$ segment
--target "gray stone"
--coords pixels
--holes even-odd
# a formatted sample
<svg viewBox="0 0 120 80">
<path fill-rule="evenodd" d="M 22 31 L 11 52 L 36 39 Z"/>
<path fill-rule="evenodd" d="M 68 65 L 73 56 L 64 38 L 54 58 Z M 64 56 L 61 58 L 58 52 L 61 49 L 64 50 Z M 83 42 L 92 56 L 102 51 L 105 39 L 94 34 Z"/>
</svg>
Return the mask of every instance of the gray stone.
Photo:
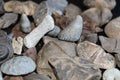
<svg viewBox="0 0 120 80">
<path fill-rule="evenodd" d="M 0 80 L 3 80 L 2 74 L 0 70 Z"/>
<path fill-rule="evenodd" d="M 2 0 L 0 0 L 0 14 L 4 13 L 4 8 L 3 10 L 4 5 L 4 1 Z"/>
<path fill-rule="evenodd" d="M 19 57 L 14 57 L 11 59 L 7 61 L 1 65 L 1 71 L 6 74 L 13 75 L 22 75 L 30 73 L 34 71 L 36 67 L 36 65 L 33 60 L 29 57 L 25 56 L 17 56 Z"/>
</svg>

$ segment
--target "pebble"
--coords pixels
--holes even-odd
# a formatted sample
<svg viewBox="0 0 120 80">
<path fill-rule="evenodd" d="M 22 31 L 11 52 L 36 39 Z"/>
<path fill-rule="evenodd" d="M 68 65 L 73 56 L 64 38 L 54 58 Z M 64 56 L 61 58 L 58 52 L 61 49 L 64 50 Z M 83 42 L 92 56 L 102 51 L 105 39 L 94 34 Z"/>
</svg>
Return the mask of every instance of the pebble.
<svg viewBox="0 0 120 80">
<path fill-rule="evenodd" d="M 78 43 L 77 47 L 76 50 L 77 48 L 77 53 L 80 58 L 83 58 L 91 61 L 97 66 L 99 67 L 97 68 L 107 69 L 115 67 L 116 63 L 115 64 L 115 59 L 111 54 L 107 53 L 99 46 L 93 43 L 88 41 L 86 41 Z"/>
<path fill-rule="evenodd" d="M 32 31 L 32 26 L 26 14 L 22 14 L 20 22 L 20 24 L 21 29 L 24 33 L 28 33 Z"/>
<path fill-rule="evenodd" d="M 51 80 L 49 77 L 44 75 L 45 74 L 39 74 L 34 73 L 30 74 L 26 75 L 28 76 L 24 76 L 24 80 Z"/>
<path fill-rule="evenodd" d="M 4 25 L 0 26 L 0 27 L 4 29 L 4 28 L 8 28 L 11 24 L 13 24 L 17 21 L 18 17 L 18 15 L 14 13 L 6 13 L 0 18 L 4 21 L 3 22 L 2 24 Z"/>
<path fill-rule="evenodd" d="M 58 12 L 59 14 L 63 14 L 64 9 L 68 4 L 67 0 L 47 0 L 47 2 L 46 2 L 48 6 L 49 10 L 49 12 L 50 16 L 53 12 Z M 54 3 L 55 1 L 55 5 Z"/>
<path fill-rule="evenodd" d="M 32 1 L 23 1 L 25 2 L 17 1 L 9 1 L 5 3 L 4 6 L 4 10 L 8 12 L 12 12 L 21 14 L 25 13 L 26 15 L 30 15 L 30 16 L 34 14 L 36 9 L 38 6 L 38 4 Z"/>
<path fill-rule="evenodd" d="M 116 5 L 116 0 L 100 0 L 100 4 L 101 5 L 105 8 L 113 9 Z M 97 7 L 95 6 L 99 5 L 97 1 L 99 1 L 99 0 L 84 0 L 84 2 L 83 2 L 86 6 L 91 7 Z"/>
<path fill-rule="evenodd" d="M 83 25 L 83 21 L 81 16 L 80 15 L 76 16 L 76 19 L 71 22 L 66 28 L 59 33 L 58 38 L 61 40 L 70 41 L 74 42 L 72 41 L 78 41 L 80 38 L 82 31 Z"/>
<path fill-rule="evenodd" d="M 120 71 L 116 68 L 110 68 L 112 69 L 107 69 L 103 74 L 103 80 L 120 80 Z"/>
<path fill-rule="evenodd" d="M 33 13 L 33 18 L 35 23 L 37 26 L 42 22 L 46 15 L 48 15 L 48 7 L 45 1 L 43 1 L 43 3 L 42 1 L 36 9 L 34 15 Z"/>
<path fill-rule="evenodd" d="M 36 67 L 36 65 L 33 60 L 29 57 L 23 56 L 17 56 L 19 57 L 14 57 L 11 59 L 7 61 L 1 65 L 1 71 L 6 74 L 12 75 L 16 75 L 14 76 L 18 75 L 22 75 L 30 73 L 34 71 Z"/>
<path fill-rule="evenodd" d="M 42 23 L 37 26 L 39 27 L 37 27 L 33 30 L 27 35 L 25 36 L 24 41 L 24 45 L 28 48 L 35 47 L 41 38 L 48 32 L 54 29 L 54 22 L 53 18 L 49 15 L 47 15 L 44 19 Z"/>
<path fill-rule="evenodd" d="M 3 10 L 4 4 L 4 0 L 0 0 L 0 14 L 3 14 L 4 12 L 4 8 Z"/>
<path fill-rule="evenodd" d="M 60 27 L 59 27 L 55 25 L 54 29 L 47 33 L 47 35 L 51 36 L 52 37 L 57 37 L 61 30 Z"/>
<path fill-rule="evenodd" d="M 44 44 L 46 44 L 52 41 L 58 45 L 65 51 L 67 55 L 71 57 L 75 57 L 77 55 L 76 52 L 76 48 L 75 50 L 76 44 L 75 43 L 63 41 L 56 39 L 58 38 L 47 37 L 49 36 L 44 36 L 43 39 Z"/>
<path fill-rule="evenodd" d="M 6 76 L 5 75 L 4 80 L 23 80 L 23 77 L 21 76 Z"/>
<path fill-rule="evenodd" d="M 104 30 L 106 35 L 111 38 L 118 39 L 120 39 L 120 17 L 116 18 L 112 20 L 106 25 Z"/>
</svg>

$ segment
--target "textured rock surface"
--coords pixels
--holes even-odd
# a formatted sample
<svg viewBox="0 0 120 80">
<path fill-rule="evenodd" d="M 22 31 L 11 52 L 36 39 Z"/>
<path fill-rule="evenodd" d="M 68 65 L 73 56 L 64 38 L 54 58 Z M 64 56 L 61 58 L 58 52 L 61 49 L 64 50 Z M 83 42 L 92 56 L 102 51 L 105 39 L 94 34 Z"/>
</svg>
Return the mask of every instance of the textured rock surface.
<svg viewBox="0 0 120 80">
<path fill-rule="evenodd" d="M 101 47 L 93 43 L 86 41 L 82 42 L 77 45 L 77 51 L 78 55 L 82 58 L 84 58 L 91 61 L 100 68 L 107 69 L 115 67 L 115 58 L 111 55 L 110 54 L 105 52 Z"/>
<path fill-rule="evenodd" d="M 28 48 L 35 47 L 39 41 L 45 34 L 53 29 L 54 29 L 54 22 L 53 18 L 49 15 L 47 15 L 44 19 L 41 24 L 37 25 L 39 26 L 37 27 L 33 30 L 27 35 L 25 36 L 24 41 L 24 45 Z"/>
<path fill-rule="evenodd" d="M 42 38 L 44 39 L 43 40 L 45 44 L 46 44 L 51 41 L 52 41 L 58 45 L 65 51 L 67 55 L 71 57 L 75 57 L 77 55 L 76 52 L 76 48 L 75 50 L 76 44 L 75 43 L 63 41 L 56 39 L 58 38 L 54 38 L 46 36 Z"/>
<path fill-rule="evenodd" d="M 34 71 L 36 67 L 35 63 L 34 62 L 30 57 L 22 56 L 17 56 L 19 57 L 14 57 L 11 59 L 7 61 L 1 65 L 1 69 L 3 73 L 11 75 L 21 75 L 30 73 Z"/>
<path fill-rule="evenodd" d="M 105 30 L 104 30 L 106 35 L 111 38 L 118 39 L 120 39 L 120 17 L 119 17 L 117 18 L 116 18 L 112 20 L 106 25 Z"/>
<path fill-rule="evenodd" d="M 103 73 L 103 80 L 120 80 L 120 71 L 116 68 L 112 68 L 107 70 Z"/>
<path fill-rule="evenodd" d="M 24 80 L 22 76 L 6 76 L 5 75 L 4 80 Z"/>
<path fill-rule="evenodd" d="M 80 38 L 82 31 L 83 26 L 83 22 L 82 17 L 78 15 L 75 20 L 72 21 L 74 22 L 72 22 L 63 30 L 59 33 L 58 37 L 60 40 L 71 41 L 78 41 Z"/>
</svg>

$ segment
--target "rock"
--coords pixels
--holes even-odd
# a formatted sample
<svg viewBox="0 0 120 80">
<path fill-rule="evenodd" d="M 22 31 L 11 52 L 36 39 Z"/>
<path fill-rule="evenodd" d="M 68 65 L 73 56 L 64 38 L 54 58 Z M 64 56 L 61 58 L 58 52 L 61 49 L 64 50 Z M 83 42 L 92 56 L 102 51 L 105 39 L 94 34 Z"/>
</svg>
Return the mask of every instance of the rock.
<svg viewBox="0 0 120 80">
<path fill-rule="evenodd" d="M 0 29 L 4 26 L 5 22 L 4 20 L 0 18 Z"/>
<path fill-rule="evenodd" d="M 6 76 L 5 75 L 4 80 L 23 80 L 23 77 L 21 76 Z"/>
<path fill-rule="evenodd" d="M 78 14 L 79 16 L 81 12 L 80 8 L 75 5 L 71 3 L 65 8 L 65 16 L 69 18 L 70 20 L 74 20 L 75 19 Z"/>
<path fill-rule="evenodd" d="M 0 14 L 4 13 L 4 8 L 3 10 L 4 2 L 3 0 L 0 0 Z"/>
<path fill-rule="evenodd" d="M 115 54 L 115 56 L 116 62 L 118 67 L 120 68 L 120 54 Z"/>
<path fill-rule="evenodd" d="M 118 39 L 120 39 L 120 22 L 119 24 L 120 20 L 120 17 L 119 17 L 117 18 L 116 18 L 112 20 L 106 25 L 104 30 L 106 35 L 111 38 Z"/>
<path fill-rule="evenodd" d="M 3 77 L 1 71 L 0 72 L 0 80 L 3 80 Z"/>
<path fill-rule="evenodd" d="M 1 30 L 0 31 L 0 64 L 4 63 L 6 61 L 12 57 L 13 55 L 13 51 L 12 44 L 10 40 L 7 35 L 7 33 Z"/>
<path fill-rule="evenodd" d="M 100 1 L 100 5 L 104 6 L 104 8 L 106 8 L 113 9 L 116 5 L 116 0 L 84 0 L 84 4 L 89 7 L 97 7 L 95 6 L 99 5 L 97 1 Z"/>
<path fill-rule="evenodd" d="M 82 13 L 83 19 L 95 25 L 96 26 L 101 26 L 109 22 L 112 17 L 112 15 L 111 11 L 107 8 L 105 8 L 102 10 L 98 8 L 91 8 L 87 10 L 86 10 Z"/>
<path fill-rule="evenodd" d="M 34 71 L 36 67 L 35 63 L 34 62 L 30 57 L 22 56 L 17 56 L 19 57 L 14 57 L 11 59 L 7 61 L 1 65 L 1 71 L 6 74 L 12 75 L 16 75 L 14 76 L 18 75 L 22 75 L 30 73 Z"/>
<path fill-rule="evenodd" d="M 43 1 L 43 3 L 42 1 L 36 9 L 34 14 L 33 15 L 34 20 L 37 26 L 42 22 L 46 15 L 48 15 L 48 7 L 45 1 Z"/>
<path fill-rule="evenodd" d="M 64 9 L 68 4 L 67 0 L 47 0 L 46 2 L 48 6 L 49 10 L 49 12 L 50 16 L 53 12 L 58 12 L 59 14 L 63 14 Z M 53 3 L 56 2 L 55 4 Z"/>
<path fill-rule="evenodd" d="M 26 14 L 22 14 L 20 24 L 21 29 L 24 33 L 28 33 L 31 32 L 32 28 L 32 26 Z"/>
<path fill-rule="evenodd" d="M 23 78 L 25 79 L 23 80 L 51 80 L 49 77 L 42 74 L 38 74 L 34 73 L 33 74 L 29 74 Z"/>
<path fill-rule="evenodd" d="M 42 23 L 37 26 L 39 27 L 37 27 L 26 36 L 25 35 L 24 41 L 24 45 L 28 48 L 35 47 L 36 45 L 43 36 L 48 32 L 53 29 L 54 29 L 54 22 L 53 18 L 49 15 L 47 15 L 44 19 Z"/>
<path fill-rule="evenodd" d="M 53 42 L 50 42 L 44 46 L 41 52 L 43 53 L 39 53 L 39 68 L 44 69 L 51 69 L 51 68 L 47 66 L 49 66 L 48 62 L 53 66 L 56 73 L 56 76 L 59 78 L 56 80 L 80 80 L 78 79 L 85 80 L 91 80 L 89 79 L 93 80 L 91 79 L 99 80 L 101 76 L 101 73 L 99 69 L 95 69 L 92 67 L 91 69 L 91 66 L 84 66 L 80 64 L 79 63 L 79 62 L 71 58 L 67 55 L 66 54 L 58 45 Z M 40 58 L 41 56 L 41 60 Z M 41 71 L 43 71 L 42 69 Z"/>
<path fill-rule="evenodd" d="M 120 80 L 120 71 L 116 68 L 110 68 L 112 69 L 107 69 L 103 74 L 103 80 Z"/>
<path fill-rule="evenodd" d="M 12 40 L 12 46 L 15 54 L 21 55 L 23 44 L 23 39 L 24 38 L 20 37 L 15 38 L 15 36 Z"/>
<path fill-rule="evenodd" d="M 28 49 L 23 53 L 21 53 L 25 56 L 31 57 L 36 63 L 37 59 L 37 51 L 35 47 L 33 47 Z"/>
<path fill-rule="evenodd" d="M 84 58 L 91 61 L 97 66 L 98 66 L 98 68 L 108 69 L 111 68 L 115 67 L 116 63 L 115 64 L 115 59 L 111 54 L 107 53 L 99 46 L 95 44 L 88 41 L 83 41 L 85 42 L 82 42 L 78 44 L 76 49 L 77 49 L 78 56 L 81 58 Z"/>
<path fill-rule="evenodd" d="M 52 41 L 58 45 L 65 51 L 67 55 L 73 58 L 74 57 L 78 54 L 76 54 L 76 48 L 75 50 L 76 44 L 75 43 L 62 41 L 57 39 L 58 38 L 53 38 L 46 36 L 42 38 L 44 39 L 43 40 L 44 44 L 46 44 L 51 41 Z"/>
<path fill-rule="evenodd" d="M 3 23 L 2 28 L 5 29 L 3 28 L 7 28 L 12 24 L 13 24 L 17 21 L 18 15 L 14 13 L 5 13 L 1 18 L 3 21 L 2 25 Z M 1 27 L 1 26 L 0 25 L 0 27 Z"/>
<path fill-rule="evenodd" d="M 82 17 L 78 15 L 74 21 L 69 24 L 66 28 L 59 33 L 58 37 L 60 40 L 71 41 L 78 41 L 80 38 L 82 31 L 83 26 L 83 22 Z"/>
<path fill-rule="evenodd" d="M 57 26 L 55 26 L 54 29 L 49 32 L 48 31 L 48 35 L 54 37 L 58 36 L 59 32 L 60 34 L 61 29 Z"/>
<path fill-rule="evenodd" d="M 18 13 L 21 14 L 25 13 L 27 15 L 33 15 L 34 14 L 36 9 L 38 6 L 39 5 L 32 1 L 19 2 L 21 1 L 9 1 L 5 3 L 4 6 L 5 11 L 10 12 Z"/>
</svg>

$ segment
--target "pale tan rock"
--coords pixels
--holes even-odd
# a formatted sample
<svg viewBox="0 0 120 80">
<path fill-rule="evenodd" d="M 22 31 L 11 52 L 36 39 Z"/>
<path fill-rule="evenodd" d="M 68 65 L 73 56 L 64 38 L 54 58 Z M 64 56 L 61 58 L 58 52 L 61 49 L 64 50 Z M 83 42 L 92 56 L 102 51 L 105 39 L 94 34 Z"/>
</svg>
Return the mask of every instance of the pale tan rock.
<svg viewBox="0 0 120 80">
<path fill-rule="evenodd" d="M 106 35 L 111 38 L 118 39 L 120 39 L 120 17 L 116 18 L 110 21 L 106 26 L 104 30 Z"/>
<path fill-rule="evenodd" d="M 5 75 L 4 80 L 23 80 L 23 77 L 21 76 L 6 76 Z"/>
<path fill-rule="evenodd" d="M 24 38 L 20 37 L 15 38 L 15 36 L 12 40 L 12 46 L 15 54 L 21 55 L 23 44 L 23 39 Z"/>
<path fill-rule="evenodd" d="M 14 0 L 16 1 L 9 1 L 4 4 L 4 7 L 5 11 L 10 12 L 12 12 L 21 14 L 25 13 L 27 15 L 33 15 L 35 11 L 35 10 L 38 6 L 39 5 L 32 1 L 28 1 L 22 2 L 18 1 Z"/>
<path fill-rule="evenodd" d="M 91 61 L 97 66 L 100 68 L 107 69 L 115 67 L 116 63 L 115 64 L 115 59 L 111 54 L 107 53 L 99 46 L 95 44 L 88 41 L 86 41 L 79 43 L 77 46 L 77 51 L 78 55 L 82 58 L 84 58 Z"/>
</svg>

